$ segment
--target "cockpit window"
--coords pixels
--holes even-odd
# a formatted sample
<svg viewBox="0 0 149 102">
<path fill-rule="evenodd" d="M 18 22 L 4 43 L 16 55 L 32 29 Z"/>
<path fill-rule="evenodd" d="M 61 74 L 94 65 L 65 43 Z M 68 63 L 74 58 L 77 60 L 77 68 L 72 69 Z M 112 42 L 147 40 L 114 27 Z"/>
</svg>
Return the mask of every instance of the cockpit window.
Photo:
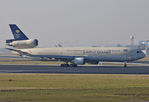
<svg viewBox="0 0 149 102">
<path fill-rule="evenodd" d="M 137 51 L 137 53 L 142 53 L 142 51 Z"/>
</svg>

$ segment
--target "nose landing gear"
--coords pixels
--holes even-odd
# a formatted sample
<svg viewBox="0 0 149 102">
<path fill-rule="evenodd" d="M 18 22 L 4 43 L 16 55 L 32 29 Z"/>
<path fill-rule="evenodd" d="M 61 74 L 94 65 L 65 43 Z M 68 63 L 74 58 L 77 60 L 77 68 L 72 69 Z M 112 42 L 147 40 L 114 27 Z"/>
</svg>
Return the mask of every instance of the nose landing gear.
<svg viewBox="0 0 149 102">
<path fill-rule="evenodd" d="M 124 62 L 124 66 L 126 69 L 127 65 L 127 62 Z"/>
</svg>

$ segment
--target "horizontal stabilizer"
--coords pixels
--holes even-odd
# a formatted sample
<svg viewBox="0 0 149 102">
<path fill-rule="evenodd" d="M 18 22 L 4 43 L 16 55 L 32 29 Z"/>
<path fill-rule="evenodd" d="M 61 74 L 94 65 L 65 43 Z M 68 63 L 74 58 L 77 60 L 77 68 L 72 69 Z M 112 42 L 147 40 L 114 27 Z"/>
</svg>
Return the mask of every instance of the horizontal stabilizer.
<svg viewBox="0 0 149 102">
<path fill-rule="evenodd" d="M 30 56 L 32 55 L 26 52 L 24 52 L 20 50 L 9 48 L 5 48 L 8 50 L 13 51 L 18 53 L 22 56 L 23 55 Z"/>
</svg>

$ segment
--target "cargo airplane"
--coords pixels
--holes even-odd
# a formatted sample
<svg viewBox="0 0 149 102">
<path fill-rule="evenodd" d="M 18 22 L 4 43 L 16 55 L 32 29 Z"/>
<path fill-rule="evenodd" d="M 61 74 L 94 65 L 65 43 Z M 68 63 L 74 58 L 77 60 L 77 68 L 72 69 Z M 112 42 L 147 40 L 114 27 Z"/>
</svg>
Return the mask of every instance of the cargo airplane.
<svg viewBox="0 0 149 102">
<path fill-rule="evenodd" d="M 6 49 L 13 51 L 12 52 L 19 55 L 23 57 L 28 57 L 33 59 L 33 60 L 37 59 L 41 59 L 41 60 L 45 59 L 47 60 L 51 60 L 53 59 L 57 61 L 62 61 L 66 63 L 62 64 L 61 63 L 61 67 L 77 67 L 77 65 L 82 65 L 86 63 L 97 64 L 100 62 L 122 62 L 124 63 L 124 67 L 127 67 L 127 62 L 129 62 L 137 60 L 145 57 L 145 55 L 141 50 L 137 48 L 127 47 L 60 47 L 42 48 L 32 48 L 35 46 L 30 46 L 31 43 L 27 43 L 28 39 L 21 39 L 25 37 L 25 35 L 15 24 L 11 24 L 14 26 L 9 25 L 13 33 L 15 38 L 16 38 L 16 35 L 15 35 L 17 32 L 17 39 L 20 39 L 18 40 L 13 40 L 9 43 L 13 43 L 13 41 L 17 41 L 18 46 L 20 41 L 21 45 L 19 49 L 9 48 Z M 14 42 L 14 46 L 17 47 L 17 44 L 16 46 Z M 21 42 L 22 40 L 24 43 Z M 8 41 L 5 42 L 8 43 Z M 23 48 L 24 47 L 26 48 Z"/>
</svg>

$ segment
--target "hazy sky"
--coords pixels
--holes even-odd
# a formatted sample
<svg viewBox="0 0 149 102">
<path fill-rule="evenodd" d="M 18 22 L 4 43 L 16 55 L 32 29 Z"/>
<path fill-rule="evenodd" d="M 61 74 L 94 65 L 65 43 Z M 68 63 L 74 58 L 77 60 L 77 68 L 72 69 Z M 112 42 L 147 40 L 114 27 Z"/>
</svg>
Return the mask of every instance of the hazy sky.
<svg viewBox="0 0 149 102">
<path fill-rule="evenodd" d="M 57 43 L 61 43 L 67 45 L 78 45 L 85 44 L 83 45 L 92 44 L 100 44 L 98 45 L 105 44 L 114 44 L 118 43 L 125 44 L 129 44 L 129 37 L 132 33 L 135 37 L 135 42 L 142 40 L 149 40 L 149 0 L 0 0 L 0 48 L 5 46 L 5 40 L 13 37 L 11 33 L 8 25 L 13 23 L 18 25 L 29 38 L 37 38 L 39 41 L 39 47 L 45 47 L 50 46 Z"/>
</svg>

